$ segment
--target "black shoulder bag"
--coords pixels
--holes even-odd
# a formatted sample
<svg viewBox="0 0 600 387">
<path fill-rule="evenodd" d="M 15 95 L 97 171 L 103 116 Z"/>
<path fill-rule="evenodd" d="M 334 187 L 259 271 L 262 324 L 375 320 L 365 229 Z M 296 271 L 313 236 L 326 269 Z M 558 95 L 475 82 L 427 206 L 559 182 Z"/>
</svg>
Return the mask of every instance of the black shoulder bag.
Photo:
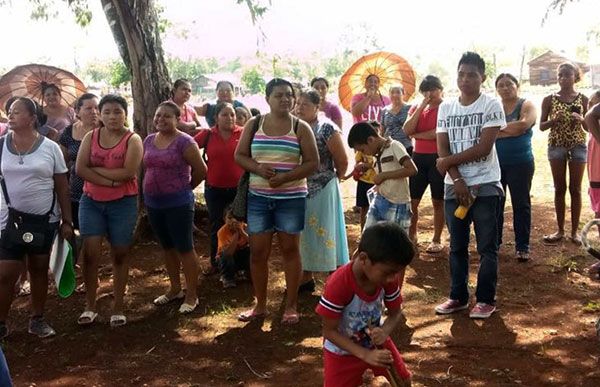
<svg viewBox="0 0 600 387">
<path fill-rule="evenodd" d="M 247 217 L 247 199 L 249 187 L 249 182 L 250 172 L 245 171 L 239 180 L 235 197 L 231 205 L 232 213 L 233 217 L 241 221 L 245 221 Z M 251 145 L 255 135 L 259 128 L 262 117 L 261 115 L 257 115 L 253 124 L 251 135 L 249 149 L 249 153 L 251 157 Z"/>
<path fill-rule="evenodd" d="M 6 237 L 2 238 L 5 245 L 4 247 L 12 246 L 16 245 L 34 248 L 40 248 L 48 244 L 47 238 L 52 237 L 50 231 L 51 229 L 49 220 L 54 208 L 55 203 L 54 194 L 50 210 L 45 215 L 30 214 L 16 210 L 11 205 L 4 177 L 1 170 L 2 156 L 4 145 L 6 140 L 6 136 L 0 137 L 0 182 L 4 197 L 8 210 L 8 219 L 4 230 Z"/>
</svg>

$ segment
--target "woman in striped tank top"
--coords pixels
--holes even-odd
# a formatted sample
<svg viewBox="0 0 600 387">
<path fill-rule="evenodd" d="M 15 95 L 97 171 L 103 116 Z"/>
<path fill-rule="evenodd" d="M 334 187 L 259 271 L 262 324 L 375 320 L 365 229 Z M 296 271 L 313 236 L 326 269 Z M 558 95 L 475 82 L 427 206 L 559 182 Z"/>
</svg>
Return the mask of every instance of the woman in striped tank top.
<svg viewBox="0 0 600 387">
<path fill-rule="evenodd" d="M 251 271 L 256 300 L 256 304 L 254 308 L 239 315 L 240 321 L 249 321 L 263 317 L 266 313 L 266 300 L 268 276 L 268 259 L 270 254 L 273 234 L 277 232 L 282 253 L 287 289 L 286 305 L 282 320 L 286 324 L 298 323 L 299 317 L 297 310 L 297 294 L 302 270 L 299 249 L 299 236 L 304 227 L 305 205 L 307 190 L 306 178 L 317 169 L 319 160 L 314 134 L 309 125 L 290 114 L 296 100 L 291 83 L 283 79 L 275 78 L 266 85 L 266 97 L 271 113 L 253 118 L 246 124 L 235 154 L 236 162 L 244 169 L 250 172 L 247 219 L 251 253 Z M 256 119 L 260 120 L 258 130 L 252 135 Z"/>
</svg>

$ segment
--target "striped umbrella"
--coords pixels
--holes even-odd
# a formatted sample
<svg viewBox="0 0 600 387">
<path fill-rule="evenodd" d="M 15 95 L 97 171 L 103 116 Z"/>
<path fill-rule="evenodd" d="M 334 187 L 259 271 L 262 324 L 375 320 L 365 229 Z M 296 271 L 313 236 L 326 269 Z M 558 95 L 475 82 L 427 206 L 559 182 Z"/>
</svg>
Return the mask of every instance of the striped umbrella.
<svg viewBox="0 0 600 387">
<path fill-rule="evenodd" d="M 380 81 L 380 89 L 386 90 L 389 87 L 395 84 L 401 84 L 404 89 L 404 97 L 407 101 L 415 92 L 416 75 L 411 65 L 403 58 L 393 53 L 381 51 L 366 55 L 360 58 L 345 72 L 340 81 L 338 91 L 339 99 L 341 104 L 347 111 L 351 111 L 351 101 L 353 96 L 365 91 L 364 87 L 366 78 L 370 75 L 376 75 Z"/>
<path fill-rule="evenodd" d="M 58 87 L 61 92 L 62 103 L 67 106 L 72 106 L 79 96 L 87 91 L 87 89 L 81 80 L 77 78 L 74 74 L 56 67 L 37 64 L 30 64 L 15 67 L 0 78 L 0 108 L 3 108 L 7 100 L 14 96 L 20 96 L 32 98 L 43 105 L 43 92 L 47 86 L 54 85 Z"/>
</svg>

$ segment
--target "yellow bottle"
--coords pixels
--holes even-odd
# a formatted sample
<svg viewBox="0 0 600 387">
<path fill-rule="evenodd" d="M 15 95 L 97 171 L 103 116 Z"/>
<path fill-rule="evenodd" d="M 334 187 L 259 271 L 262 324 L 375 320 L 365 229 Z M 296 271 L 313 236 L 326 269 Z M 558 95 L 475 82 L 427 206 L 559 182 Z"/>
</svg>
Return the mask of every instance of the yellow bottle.
<svg viewBox="0 0 600 387">
<path fill-rule="evenodd" d="M 460 205 L 455 209 L 454 216 L 459 219 L 461 219 L 461 220 L 465 218 L 468 212 L 471 205 L 468 206 Z"/>
<path fill-rule="evenodd" d="M 454 215 L 455 217 L 461 220 L 465 218 L 470 208 L 474 202 L 477 195 L 478 186 L 473 186 L 469 191 L 471 196 L 471 201 L 470 199 L 468 206 L 460 205 L 455 209 Z"/>
</svg>

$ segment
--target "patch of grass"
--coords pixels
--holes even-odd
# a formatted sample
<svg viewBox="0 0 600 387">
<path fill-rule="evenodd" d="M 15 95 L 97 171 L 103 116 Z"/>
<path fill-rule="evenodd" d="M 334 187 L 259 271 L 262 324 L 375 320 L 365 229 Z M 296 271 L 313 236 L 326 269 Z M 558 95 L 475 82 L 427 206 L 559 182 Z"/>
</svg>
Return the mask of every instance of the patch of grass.
<svg viewBox="0 0 600 387">
<path fill-rule="evenodd" d="M 231 306 L 227 304 L 223 303 L 219 304 L 221 305 L 214 306 L 210 308 L 210 315 L 213 316 L 227 315 L 231 315 L 233 314 L 233 310 Z"/>
<path fill-rule="evenodd" d="M 562 255 L 558 255 L 551 258 L 548 262 L 551 267 L 551 271 L 554 273 L 559 273 L 564 271 L 569 272 L 581 272 L 579 265 L 575 257 L 570 257 Z"/>
<path fill-rule="evenodd" d="M 421 289 L 417 289 L 417 290 L 406 293 L 406 298 L 412 301 L 419 301 L 427 304 L 434 303 L 438 302 L 444 298 L 444 294 L 438 289 L 430 286 L 425 286 Z"/>
<path fill-rule="evenodd" d="M 595 313 L 600 311 L 600 302 L 590 301 L 589 301 L 582 307 L 583 312 L 588 313 Z"/>
</svg>

